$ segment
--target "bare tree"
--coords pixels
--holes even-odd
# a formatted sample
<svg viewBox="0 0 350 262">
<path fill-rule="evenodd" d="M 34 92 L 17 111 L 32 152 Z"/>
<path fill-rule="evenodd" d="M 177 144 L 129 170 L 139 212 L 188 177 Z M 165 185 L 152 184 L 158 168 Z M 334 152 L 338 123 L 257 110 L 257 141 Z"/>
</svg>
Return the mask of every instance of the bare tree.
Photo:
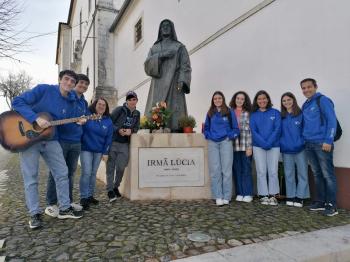
<svg viewBox="0 0 350 262">
<path fill-rule="evenodd" d="M 23 48 L 26 44 L 26 41 L 21 38 L 22 31 L 16 31 L 16 28 L 19 14 L 22 12 L 22 8 L 17 0 L 0 0 L 0 58 L 9 58 L 17 61 L 21 61 L 17 59 L 16 60 L 15 55 L 26 50 Z"/>
<path fill-rule="evenodd" d="M 33 78 L 28 75 L 27 75 L 25 71 L 22 71 L 16 74 L 10 73 L 7 78 L 1 78 L 0 81 L 0 96 L 1 96 L 5 97 L 8 107 L 11 108 L 11 106 L 13 98 L 17 96 L 30 88 L 32 79 Z"/>
</svg>

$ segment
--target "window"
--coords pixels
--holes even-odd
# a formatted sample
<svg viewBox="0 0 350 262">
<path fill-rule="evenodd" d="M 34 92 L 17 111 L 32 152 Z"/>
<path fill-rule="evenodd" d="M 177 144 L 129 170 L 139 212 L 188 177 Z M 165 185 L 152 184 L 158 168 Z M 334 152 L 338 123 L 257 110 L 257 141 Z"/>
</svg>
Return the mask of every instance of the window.
<svg viewBox="0 0 350 262">
<path fill-rule="evenodd" d="M 89 67 L 87 67 L 86 70 L 86 75 L 89 79 Z"/>
<path fill-rule="evenodd" d="M 143 39 L 143 17 L 141 16 L 137 22 L 134 27 L 134 44 L 136 48 L 142 41 Z"/>
<path fill-rule="evenodd" d="M 80 40 L 82 40 L 82 10 L 80 11 L 79 26 L 79 30 Z"/>
</svg>

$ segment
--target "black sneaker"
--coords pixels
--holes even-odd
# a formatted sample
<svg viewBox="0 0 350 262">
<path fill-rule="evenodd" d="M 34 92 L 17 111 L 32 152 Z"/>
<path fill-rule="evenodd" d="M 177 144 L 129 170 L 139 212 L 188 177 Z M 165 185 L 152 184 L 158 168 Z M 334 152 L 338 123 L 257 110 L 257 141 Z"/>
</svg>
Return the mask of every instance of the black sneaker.
<svg viewBox="0 0 350 262">
<path fill-rule="evenodd" d="M 36 229 L 41 227 L 43 226 L 43 222 L 42 219 L 41 214 L 36 214 L 32 216 L 31 217 L 29 223 L 29 227 L 32 229 Z"/>
<path fill-rule="evenodd" d="M 296 197 L 294 200 L 294 206 L 297 207 L 303 207 L 303 199 Z"/>
<path fill-rule="evenodd" d="M 89 203 L 94 205 L 98 205 L 99 203 L 99 201 L 92 196 L 88 198 Z"/>
<path fill-rule="evenodd" d="M 314 211 L 320 211 L 325 210 L 325 204 L 321 202 L 317 201 L 313 203 L 309 208 L 309 210 Z"/>
<path fill-rule="evenodd" d="M 117 198 L 121 198 L 122 196 L 119 191 L 119 189 L 115 187 L 113 190 L 115 194 L 115 195 Z"/>
<path fill-rule="evenodd" d="M 68 219 L 66 218 L 78 219 L 82 217 L 83 216 L 83 212 L 81 211 L 76 211 L 71 207 L 67 209 L 62 211 L 60 209 L 58 216 L 59 219 Z"/>
<path fill-rule="evenodd" d="M 110 203 L 116 200 L 117 200 L 117 198 L 114 191 L 108 191 L 108 195 L 109 201 Z"/>
<path fill-rule="evenodd" d="M 325 209 L 323 213 L 326 216 L 334 216 L 338 214 L 338 212 L 336 208 L 330 203 L 329 203 L 325 205 Z"/>
<path fill-rule="evenodd" d="M 82 198 L 80 201 L 80 203 L 83 208 L 84 211 L 89 210 L 90 202 L 88 198 Z"/>
</svg>

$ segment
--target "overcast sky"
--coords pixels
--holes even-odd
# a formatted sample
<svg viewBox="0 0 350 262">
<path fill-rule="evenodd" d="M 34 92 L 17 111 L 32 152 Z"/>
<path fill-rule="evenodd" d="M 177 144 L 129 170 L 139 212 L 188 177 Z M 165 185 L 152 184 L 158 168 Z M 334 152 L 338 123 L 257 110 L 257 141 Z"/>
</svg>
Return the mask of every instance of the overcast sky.
<svg viewBox="0 0 350 262">
<path fill-rule="evenodd" d="M 51 34 L 33 39 L 29 42 L 30 46 L 29 45 L 30 52 L 19 54 L 16 58 L 24 62 L 19 63 L 12 61 L 0 59 L 0 76 L 4 77 L 10 72 L 17 72 L 23 70 L 33 77 L 33 84 L 44 83 L 48 83 L 53 84 L 57 83 L 57 76 L 58 70 L 55 61 L 57 38 L 58 22 L 67 22 L 70 0 L 16 0 L 19 2 L 23 3 L 23 12 L 19 17 L 17 31 L 23 30 L 26 32 L 24 37 L 36 36 L 42 33 L 53 33 Z M 0 100 L 0 112 L 7 110 L 6 104 L 2 97 Z"/>
</svg>

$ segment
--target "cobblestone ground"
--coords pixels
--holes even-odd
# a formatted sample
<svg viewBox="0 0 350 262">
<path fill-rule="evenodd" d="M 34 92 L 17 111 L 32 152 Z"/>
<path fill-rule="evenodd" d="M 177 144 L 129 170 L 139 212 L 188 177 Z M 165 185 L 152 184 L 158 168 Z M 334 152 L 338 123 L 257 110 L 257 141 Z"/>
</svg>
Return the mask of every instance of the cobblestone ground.
<svg viewBox="0 0 350 262">
<path fill-rule="evenodd" d="M 24 201 L 23 188 L 17 156 L 14 155 L 5 168 L 9 177 L 1 182 L 6 189 L 0 197 L 0 239 L 7 239 L 4 248 L 0 250 L 0 256 L 7 256 L 8 261 L 39 261 L 43 260 L 58 261 L 166 261 L 174 259 L 267 240 L 309 231 L 350 223 L 350 212 L 341 210 L 339 215 L 331 218 L 325 217 L 318 213 L 311 213 L 305 208 L 289 208 L 282 204 L 276 207 L 259 205 L 256 200 L 252 203 L 234 203 L 224 207 L 216 207 L 213 202 L 208 200 L 194 201 L 136 201 L 132 202 L 125 199 L 119 199 L 112 204 L 108 203 L 103 185 L 98 183 L 96 196 L 100 201 L 100 205 L 89 210 L 81 220 L 60 220 L 44 216 L 44 228 L 39 230 L 30 230 L 28 226 L 28 217 Z M 187 241 L 187 235 L 197 231 L 208 234 L 212 239 L 205 243 Z M 42 169 L 40 181 L 40 191 L 43 208 L 45 191 L 46 171 Z"/>
</svg>

